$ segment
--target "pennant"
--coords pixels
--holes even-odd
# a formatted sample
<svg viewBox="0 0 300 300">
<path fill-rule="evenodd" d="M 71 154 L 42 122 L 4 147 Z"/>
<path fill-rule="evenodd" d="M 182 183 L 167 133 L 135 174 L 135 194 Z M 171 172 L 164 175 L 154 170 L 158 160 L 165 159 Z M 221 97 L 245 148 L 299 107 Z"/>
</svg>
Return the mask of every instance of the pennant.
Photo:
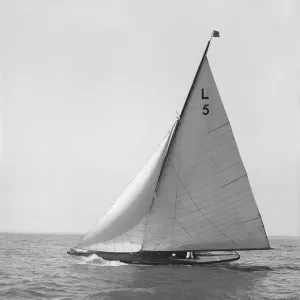
<svg viewBox="0 0 300 300">
<path fill-rule="evenodd" d="M 220 35 L 219 31 L 215 31 L 214 29 L 213 34 L 212 36 L 215 37 L 220 37 Z"/>
</svg>

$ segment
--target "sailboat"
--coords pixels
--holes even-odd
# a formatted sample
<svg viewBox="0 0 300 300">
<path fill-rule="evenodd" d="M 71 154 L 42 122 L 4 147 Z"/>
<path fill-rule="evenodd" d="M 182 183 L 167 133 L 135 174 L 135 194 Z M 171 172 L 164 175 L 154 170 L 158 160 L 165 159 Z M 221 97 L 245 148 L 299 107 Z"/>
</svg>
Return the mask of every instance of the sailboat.
<svg viewBox="0 0 300 300">
<path fill-rule="evenodd" d="M 208 61 L 207 54 L 212 38 L 221 36 L 218 31 L 213 31 L 207 45 L 181 112 L 172 128 L 156 151 L 123 193 L 96 225 L 78 244 L 76 248 L 72 248 L 66 253 L 77 256 L 87 256 L 95 254 L 105 260 L 118 261 L 130 264 L 145 264 L 150 265 L 169 264 L 192 265 L 224 262 L 237 260 L 241 256 L 235 251 L 250 250 L 266 250 L 270 247 L 261 216 L 254 198 L 245 167 L 242 161 L 232 129 L 221 99 Z"/>
</svg>

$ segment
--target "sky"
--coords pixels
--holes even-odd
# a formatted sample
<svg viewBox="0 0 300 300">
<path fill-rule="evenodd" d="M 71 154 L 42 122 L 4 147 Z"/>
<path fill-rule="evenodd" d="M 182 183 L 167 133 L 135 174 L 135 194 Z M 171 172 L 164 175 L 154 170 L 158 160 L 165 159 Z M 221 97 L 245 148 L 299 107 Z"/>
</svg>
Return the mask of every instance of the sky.
<svg viewBox="0 0 300 300">
<path fill-rule="evenodd" d="M 108 209 L 153 153 L 176 119 L 181 109 L 212 30 L 219 30 L 221 37 L 213 40 L 208 55 L 213 74 L 233 129 L 267 233 L 271 235 L 300 235 L 300 84 L 300 36 L 297 31 L 300 27 L 300 1 L 211 1 L 130 1 L 80 1 L 0 0 L 0 231 L 13 232 L 87 232 Z"/>
</svg>

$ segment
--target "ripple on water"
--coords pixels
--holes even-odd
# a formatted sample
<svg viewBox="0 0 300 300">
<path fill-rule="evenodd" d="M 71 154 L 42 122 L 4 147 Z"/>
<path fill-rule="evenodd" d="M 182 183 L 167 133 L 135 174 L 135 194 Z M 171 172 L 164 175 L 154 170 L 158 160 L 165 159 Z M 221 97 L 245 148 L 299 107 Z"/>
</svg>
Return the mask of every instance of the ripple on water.
<svg viewBox="0 0 300 300">
<path fill-rule="evenodd" d="M 65 253 L 71 246 L 76 244 L 80 237 L 73 235 L 40 235 L 14 236 L 9 234 L 0 236 L 2 250 L 0 254 L 0 299 L 70 299 L 74 300 L 81 299 L 212 299 L 226 300 L 231 299 L 253 300 L 268 299 L 300 299 L 300 282 L 299 278 L 300 264 L 300 252 L 299 243 L 287 240 L 272 240 L 272 246 L 277 250 L 269 251 L 254 251 L 241 253 L 241 260 L 237 262 L 211 266 L 190 267 L 182 266 L 136 266 L 123 264 L 119 262 L 108 262 L 96 256 L 75 260 Z"/>
</svg>

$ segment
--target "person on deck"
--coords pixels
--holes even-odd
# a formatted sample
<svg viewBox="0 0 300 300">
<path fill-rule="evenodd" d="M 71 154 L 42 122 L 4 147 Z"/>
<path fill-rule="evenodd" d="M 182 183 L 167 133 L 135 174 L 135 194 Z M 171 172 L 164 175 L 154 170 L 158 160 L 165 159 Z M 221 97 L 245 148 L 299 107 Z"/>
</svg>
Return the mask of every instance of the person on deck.
<svg viewBox="0 0 300 300">
<path fill-rule="evenodd" d="M 172 259 L 175 259 L 176 257 L 176 253 L 173 253 L 172 255 Z"/>
<path fill-rule="evenodd" d="M 187 252 L 186 258 L 189 259 L 193 259 L 194 257 L 194 256 L 193 252 Z"/>
</svg>

